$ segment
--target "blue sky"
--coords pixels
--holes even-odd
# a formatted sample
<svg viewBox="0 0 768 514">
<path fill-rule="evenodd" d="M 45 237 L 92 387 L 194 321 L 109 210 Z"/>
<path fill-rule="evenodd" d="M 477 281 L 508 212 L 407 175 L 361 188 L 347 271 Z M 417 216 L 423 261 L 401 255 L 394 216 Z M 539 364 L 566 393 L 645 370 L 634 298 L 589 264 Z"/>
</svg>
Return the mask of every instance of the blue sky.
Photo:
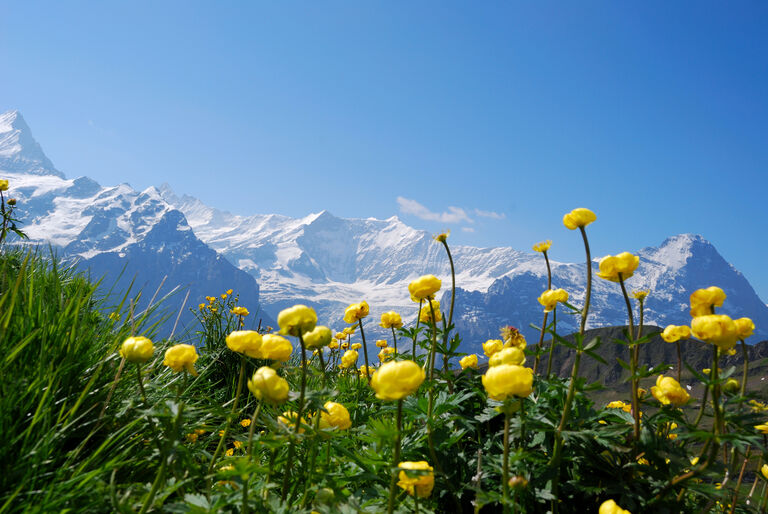
<svg viewBox="0 0 768 514">
<path fill-rule="evenodd" d="M 553 238 L 552 257 L 564 261 L 582 259 L 579 236 L 562 227 L 562 214 L 580 205 L 593 209 L 599 218 L 590 230 L 595 255 L 640 249 L 683 231 L 703 234 L 747 277 L 764 300 L 768 300 L 766 210 L 768 143 L 768 4 L 761 2 L 511 2 L 92 2 L 5 1 L 0 6 L 0 110 L 19 108 L 52 161 L 69 176 L 89 175 L 104 184 L 128 182 L 138 189 L 165 182 L 212 205 L 239 213 L 279 213 L 296 216 L 327 209 L 341 217 L 400 217 L 409 224 L 435 232 L 450 227 L 454 244 L 507 245 L 526 250 L 537 240 Z"/>
</svg>

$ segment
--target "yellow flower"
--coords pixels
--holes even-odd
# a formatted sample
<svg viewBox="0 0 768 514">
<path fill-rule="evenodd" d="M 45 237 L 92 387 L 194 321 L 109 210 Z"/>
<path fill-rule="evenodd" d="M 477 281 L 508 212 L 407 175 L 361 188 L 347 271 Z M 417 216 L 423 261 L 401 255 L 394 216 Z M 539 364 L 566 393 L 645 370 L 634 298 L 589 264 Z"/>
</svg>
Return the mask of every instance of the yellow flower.
<svg viewBox="0 0 768 514">
<path fill-rule="evenodd" d="M 223 300 L 227 298 L 227 294 L 221 294 L 221 299 Z"/>
<path fill-rule="evenodd" d="M 504 345 L 503 341 L 496 339 L 489 339 L 482 345 L 485 355 L 489 357 L 502 349 Z"/>
<path fill-rule="evenodd" d="M 343 331 L 345 334 L 350 335 L 354 334 L 356 327 L 354 326 L 344 327 Z"/>
<path fill-rule="evenodd" d="M 728 378 L 723 386 L 723 391 L 730 394 L 735 394 L 739 391 L 740 387 L 739 381 L 734 378 Z"/>
<path fill-rule="evenodd" d="M 408 287 L 411 299 L 417 302 L 425 299 L 432 298 L 437 291 L 441 288 L 441 280 L 433 275 L 429 274 L 420 277 L 410 283 Z"/>
<path fill-rule="evenodd" d="M 184 371 L 185 370 L 194 376 L 198 376 L 193 364 L 197 361 L 198 357 L 195 347 L 188 344 L 178 344 L 171 347 L 166 350 L 163 364 L 169 367 L 176 372 Z"/>
<path fill-rule="evenodd" d="M 355 366 L 359 356 L 358 352 L 354 350 L 347 350 L 341 358 L 341 362 L 339 366 L 342 368 L 347 368 Z"/>
<path fill-rule="evenodd" d="M 532 247 L 534 251 L 543 253 L 548 251 L 550 249 L 552 242 L 551 240 L 546 240 L 541 242 L 540 242 L 533 245 L 533 247 Z"/>
<path fill-rule="evenodd" d="M 375 372 L 375 368 L 372 366 L 366 366 L 364 365 L 359 368 L 359 375 L 364 378 L 371 377 Z"/>
<path fill-rule="evenodd" d="M 379 352 L 378 357 L 381 362 L 385 362 L 392 358 L 394 354 L 394 348 L 387 347 L 385 348 L 384 348 Z"/>
<path fill-rule="evenodd" d="M 338 340 L 343 340 L 347 338 L 348 336 L 349 335 L 345 332 L 337 332 L 334 337 Z"/>
<path fill-rule="evenodd" d="M 110 313 L 108 317 L 111 320 L 115 321 L 119 321 L 121 316 L 120 317 L 120 313 L 115 311 L 115 312 Z"/>
<path fill-rule="evenodd" d="M 619 282 L 619 274 L 624 281 L 631 277 L 639 264 L 639 257 L 627 252 L 623 252 L 614 256 L 610 255 L 600 259 L 598 276 L 604 279 L 615 282 Z"/>
<path fill-rule="evenodd" d="M 332 339 L 332 334 L 331 329 L 325 326 L 317 325 L 314 329 L 304 334 L 303 339 L 304 343 L 307 348 L 321 348 L 329 344 Z"/>
<path fill-rule="evenodd" d="M 278 324 L 280 328 L 279 334 L 284 335 L 290 335 L 296 337 L 315 328 L 317 321 L 317 316 L 315 310 L 302 304 L 298 304 L 283 310 L 278 315 Z"/>
<path fill-rule="evenodd" d="M 446 243 L 447 239 L 450 234 L 450 230 L 446 230 L 446 231 L 437 235 L 433 237 L 434 240 L 441 243 Z"/>
<path fill-rule="evenodd" d="M 9 183 L 7 179 L 0 179 L 0 191 L 7 191 L 9 188 Z"/>
<path fill-rule="evenodd" d="M 606 408 L 614 408 L 621 409 L 626 412 L 630 412 L 631 410 L 631 405 L 624 402 L 620 400 L 616 400 L 616 401 L 609 402 L 606 406 Z"/>
<path fill-rule="evenodd" d="M 240 425 L 245 428 L 249 427 L 251 424 L 251 420 L 246 418 L 240 421 Z"/>
<path fill-rule="evenodd" d="M 522 365 L 525 361 L 525 355 L 523 350 L 515 347 L 502 348 L 502 349 L 491 356 L 489 360 L 489 367 L 499 366 L 503 364 Z"/>
<path fill-rule="evenodd" d="M 380 326 L 384 328 L 402 328 L 403 324 L 400 314 L 394 311 L 390 311 L 382 313 L 381 318 Z"/>
<path fill-rule="evenodd" d="M 632 296 L 639 301 L 643 301 L 646 299 L 650 292 L 650 290 L 637 290 L 632 293 Z"/>
<path fill-rule="evenodd" d="M 533 374 L 532 369 L 516 365 L 506 364 L 490 367 L 482 379 L 482 383 L 489 397 L 498 401 L 503 401 L 510 397 L 527 397 L 532 392 Z"/>
<path fill-rule="evenodd" d="M 545 312 L 551 312 L 556 306 L 558 302 L 563 303 L 567 302 L 569 297 L 568 292 L 561 288 L 559 289 L 549 289 L 543 292 L 541 296 L 538 299 L 540 304 L 545 307 Z"/>
<path fill-rule="evenodd" d="M 417 391 L 419 387 L 425 379 L 425 372 L 421 366 L 410 360 L 392 361 L 382 364 L 380 368 L 374 373 L 371 383 L 377 398 L 388 401 L 399 400 Z"/>
<path fill-rule="evenodd" d="M 768 405 L 765 404 L 756 400 L 752 399 L 747 403 L 751 406 L 750 407 L 753 412 L 762 412 L 768 410 Z"/>
<path fill-rule="evenodd" d="M 231 295 L 233 292 L 233 290 L 232 289 L 228 289 L 226 292 L 227 295 Z"/>
<path fill-rule="evenodd" d="M 366 301 L 360 301 L 362 302 L 352 304 L 346 308 L 345 313 L 343 319 L 346 323 L 351 324 L 356 323 L 363 318 L 369 315 L 369 306 Z"/>
<path fill-rule="evenodd" d="M 752 335 L 755 328 L 755 324 L 751 319 L 746 317 L 743 317 L 738 319 L 734 320 L 736 327 L 738 338 L 742 340 L 746 339 Z"/>
<path fill-rule="evenodd" d="M 768 464 L 763 464 L 760 471 L 764 478 L 766 478 L 768 481 Z"/>
<path fill-rule="evenodd" d="M 195 429 L 194 432 L 195 433 L 198 435 L 203 435 L 206 431 L 207 430 L 201 429 Z"/>
<path fill-rule="evenodd" d="M 684 326 L 668 325 L 661 334 L 662 339 L 666 342 L 670 343 L 678 341 L 682 339 L 686 339 L 690 338 L 691 332 L 690 327 L 683 325 Z"/>
<path fill-rule="evenodd" d="M 256 399 L 262 400 L 270 404 L 278 404 L 287 401 L 289 390 L 289 385 L 287 381 L 278 375 L 276 371 L 270 367 L 265 366 L 258 369 L 247 383 L 248 388 Z M 242 420 L 248 422 L 250 425 L 250 420 Z"/>
<path fill-rule="evenodd" d="M 136 363 L 143 363 L 149 360 L 153 356 L 154 348 L 152 341 L 146 337 L 138 336 L 136 337 L 130 337 L 125 340 L 121 346 L 119 354 L 129 362 Z"/>
<path fill-rule="evenodd" d="M 440 304 L 438 300 L 433 299 L 429 299 L 422 307 L 419 314 L 419 318 L 420 322 L 427 323 L 433 322 L 432 316 L 433 310 L 435 319 L 434 321 L 438 322 L 442 320 L 442 315 L 440 309 Z"/>
<path fill-rule="evenodd" d="M 206 305 L 205 303 L 200 303 L 198 307 L 200 311 L 203 311 L 205 309 Z"/>
<path fill-rule="evenodd" d="M 692 334 L 696 337 L 707 342 L 714 344 L 724 351 L 729 350 L 735 346 L 738 341 L 739 337 L 737 326 L 729 316 L 723 315 L 710 314 L 697 316 L 692 319 L 691 328 Z"/>
<path fill-rule="evenodd" d="M 253 358 L 262 358 L 261 348 L 263 340 L 262 336 L 258 332 L 250 330 L 245 330 L 241 331 L 232 331 L 226 338 L 226 344 L 229 349 L 235 352 L 244 354 Z"/>
<path fill-rule="evenodd" d="M 425 461 L 412 462 L 410 461 L 405 461 L 398 464 L 399 473 L 397 485 L 406 491 L 409 495 L 421 498 L 426 498 L 430 496 L 434 486 L 434 479 L 433 468 Z"/>
<path fill-rule="evenodd" d="M 233 445 L 235 449 L 241 449 L 243 445 L 243 442 L 241 441 L 236 441 L 238 440 L 234 441 L 233 440 Z"/>
<path fill-rule="evenodd" d="M 622 508 L 618 506 L 614 500 L 610 499 L 602 503 L 599 509 L 599 514 L 631 514 L 631 512 Z"/>
<path fill-rule="evenodd" d="M 7 201 L 8 205 L 13 206 L 15 206 L 17 202 L 17 199 L 15 198 L 9 198 Z"/>
<path fill-rule="evenodd" d="M 230 311 L 231 313 L 240 316 L 248 316 L 249 312 L 247 308 L 240 306 L 239 306 L 232 308 Z"/>
<path fill-rule="evenodd" d="M 657 378 L 656 385 L 651 388 L 652 395 L 660 402 L 665 405 L 671 404 L 676 406 L 685 404 L 689 401 L 690 396 L 684 388 L 680 385 L 678 381 L 671 377 L 661 375 Z"/>
<path fill-rule="evenodd" d="M 695 317 L 712 314 L 712 308 L 722 306 L 727 296 L 722 289 L 716 286 L 712 286 L 705 289 L 700 289 L 693 292 L 690 296 L 690 306 L 691 304 L 690 316 Z"/>
<path fill-rule="evenodd" d="M 346 350 L 347 349 L 349 348 L 349 342 L 345 342 L 341 344 L 341 348 Z"/>
<path fill-rule="evenodd" d="M 186 439 L 188 442 L 193 443 L 197 442 L 198 438 L 198 434 L 194 433 L 190 433 L 186 435 Z"/>
<path fill-rule="evenodd" d="M 351 421 L 349 412 L 343 405 L 338 403 L 329 401 L 324 404 L 324 407 L 327 412 L 321 412 L 320 427 L 325 428 L 335 427 L 341 430 L 345 430 L 351 427 Z"/>
<path fill-rule="evenodd" d="M 349 347 L 353 350 L 358 350 L 362 348 L 362 344 L 360 343 L 354 343 Z"/>
<path fill-rule="evenodd" d="M 338 341 L 334 340 L 328 345 L 330 349 L 334 350 L 339 348 L 339 344 Z"/>
<path fill-rule="evenodd" d="M 234 448 L 230 448 L 226 450 L 225 455 L 228 456 L 233 456 L 234 452 Z"/>
<path fill-rule="evenodd" d="M 380 348 L 384 348 L 388 347 L 388 342 L 385 340 L 377 340 L 375 344 L 376 344 L 376 346 Z"/>
<path fill-rule="evenodd" d="M 262 336 L 261 354 L 261 358 L 287 362 L 293 350 L 291 343 L 286 339 L 278 335 L 272 334 L 266 334 Z"/>
<path fill-rule="evenodd" d="M 286 411 L 282 413 L 282 415 L 277 418 L 278 422 L 284 425 L 289 428 L 294 428 L 296 422 L 298 414 L 293 411 Z M 303 417 L 300 421 L 299 433 L 304 433 L 305 429 L 301 425 L 307 424 L 305 419 Z"/>
<path fill-rule="evenodd" d="M 758 425 L 754 426 L 754 428 L 763 434 L 768 434 L 768 424 L 760 424 L 762 425 Z"/>
<path fill-rule="evenodd" d="M 564 215 L 563 222 L 566 228 L 573 230 L 580 227 L 584 227 L 596 220 L 596 216 L 594 212 L 585 208 L 577 208 Z"/>
<path fill-rule="evenodd" d="M 501 329 L 501 334 L 504 341 L 503 348 L 515 347 L 521 350 L 525 350 L 527 343 L 524 336 L 520 333 L 518 329 L 512 326 L 506 326 Z"/>
<path fill-rule="evenodd" d="M 470 354 L 460 359 L 459 363 L 462 369 L 472 368 L 473 369 L 478 369 L 478 356 L 475 354 Z"/>
</svg>

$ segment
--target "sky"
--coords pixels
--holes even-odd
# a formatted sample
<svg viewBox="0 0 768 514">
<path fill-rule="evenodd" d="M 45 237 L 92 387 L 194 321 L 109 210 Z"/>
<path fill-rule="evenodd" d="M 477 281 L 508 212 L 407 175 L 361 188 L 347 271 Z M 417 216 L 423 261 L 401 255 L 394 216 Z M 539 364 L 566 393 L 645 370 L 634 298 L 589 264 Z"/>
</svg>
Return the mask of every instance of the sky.
<svg viewBox="0 0 768 514">
<path fill-rule="evenodd" d="M 576 207 L 590 207 L 599 217 L 589 230 L 594 256 L 658 246 L 668 236 L 688 232 L 704 235 L 749 280 L 763 300 L 768 301 L 766 220 L 768 216 L 768 5 L 764 2 L 480 2 L 425 1 L 315 2 L 51 2 L 6 0 L 0 4 L 0 110 L 19 109 L 51 161 L 69 177 L 90 176 L 106 186 L 126 182 L 139 189 L 168 182 L 177 193 L 191 194 L 212 206 L 239 214 L 276 213 L 299 217 L 325 209 L 342 218 L 399 217 L 409 225 L 436 233 L 450 228 L 452 245 L 509 246 L 526 251 L 538 240 L 553 239 L 551 258 L 564 262 L 584 259 L 580 236 L 562 227 L 562 215 Z"/>
</svg>

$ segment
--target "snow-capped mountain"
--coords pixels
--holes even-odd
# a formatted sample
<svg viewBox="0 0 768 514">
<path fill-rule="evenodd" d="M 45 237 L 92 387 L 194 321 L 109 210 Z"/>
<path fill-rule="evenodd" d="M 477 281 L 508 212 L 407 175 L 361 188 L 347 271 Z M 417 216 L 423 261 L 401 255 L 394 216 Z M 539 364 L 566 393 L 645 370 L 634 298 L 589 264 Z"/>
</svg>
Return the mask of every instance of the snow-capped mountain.
<svg viewBox="0 0 768 514">
<path fill-rule="evenodd" d="M 164 302 L 163 307 L 173 317 L 163 328 L 171 327 L 189 286 L 188 308 L 196 306 L 205 295 L 216 295 L 232 287 L 239 292 L 241 303 L 255 313 L 259 304 L 259 289 L 255 279 L 232 264 L 197 238 L 181 212 L 165 202 L 157 189 L 153 187 L 140 192 L 125 184 L 109 187 L 102 186 L 87 177 L 68 179 L 52 165 L 33 138 L 27 125 L 17 111 L 0 114 L 0 175 L 11 183 L 10 193 L 18 200 L 17 214 L 31 242 L 51 244 L 61 256 L 76 258 L 78 267 L 88 270 L 95 279 L 103 278 L 104 287 L 124 294 L 133 281 L 134 294 L 141 289 L 144 302 L 148 302 L 166 276 L 160 297 L 179 287 L 180 291 Z M 181 320 L 182 326 L 193 318 L 186 308 Z"/>
</svg>

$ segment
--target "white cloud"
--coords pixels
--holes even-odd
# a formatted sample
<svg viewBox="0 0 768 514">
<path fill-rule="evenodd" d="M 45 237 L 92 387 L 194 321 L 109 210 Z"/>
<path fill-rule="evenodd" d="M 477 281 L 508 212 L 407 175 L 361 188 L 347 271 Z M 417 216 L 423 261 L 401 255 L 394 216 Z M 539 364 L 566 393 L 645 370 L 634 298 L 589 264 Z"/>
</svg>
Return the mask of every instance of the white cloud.
<svg viewBox="0 0 768 514">
<path fill-rule="evenodd" d="M 474 221 L 469 217 L 464 209 L 452 206 L 448 207 L 448 210 L 441 213 L 432 212 L 425 206 L 414 200 L 402 197 L 397 197 L 397 201 L 400 207 L 400 211 L 406 214 L 411 214 L 421 219 L 429 221 L 435 221 L 443 223 L 457 223 L 464 222 L 473 223 Z"/>
<path fill-rule="evenodd" d="M 474 213 L 478 216 L 485 217 L 497 220 L 505 219 L 507 216 L 503 213 L 499 213 L 492 211 L 486 211 L 478 209 L 474 209 Z"/>
<path fill-rule="evenodd" d="M 475 231 L 475 229 L 471 227 L 461 227 L 462 231 L 472 233 L 476 232 Z"/>
</svg>

